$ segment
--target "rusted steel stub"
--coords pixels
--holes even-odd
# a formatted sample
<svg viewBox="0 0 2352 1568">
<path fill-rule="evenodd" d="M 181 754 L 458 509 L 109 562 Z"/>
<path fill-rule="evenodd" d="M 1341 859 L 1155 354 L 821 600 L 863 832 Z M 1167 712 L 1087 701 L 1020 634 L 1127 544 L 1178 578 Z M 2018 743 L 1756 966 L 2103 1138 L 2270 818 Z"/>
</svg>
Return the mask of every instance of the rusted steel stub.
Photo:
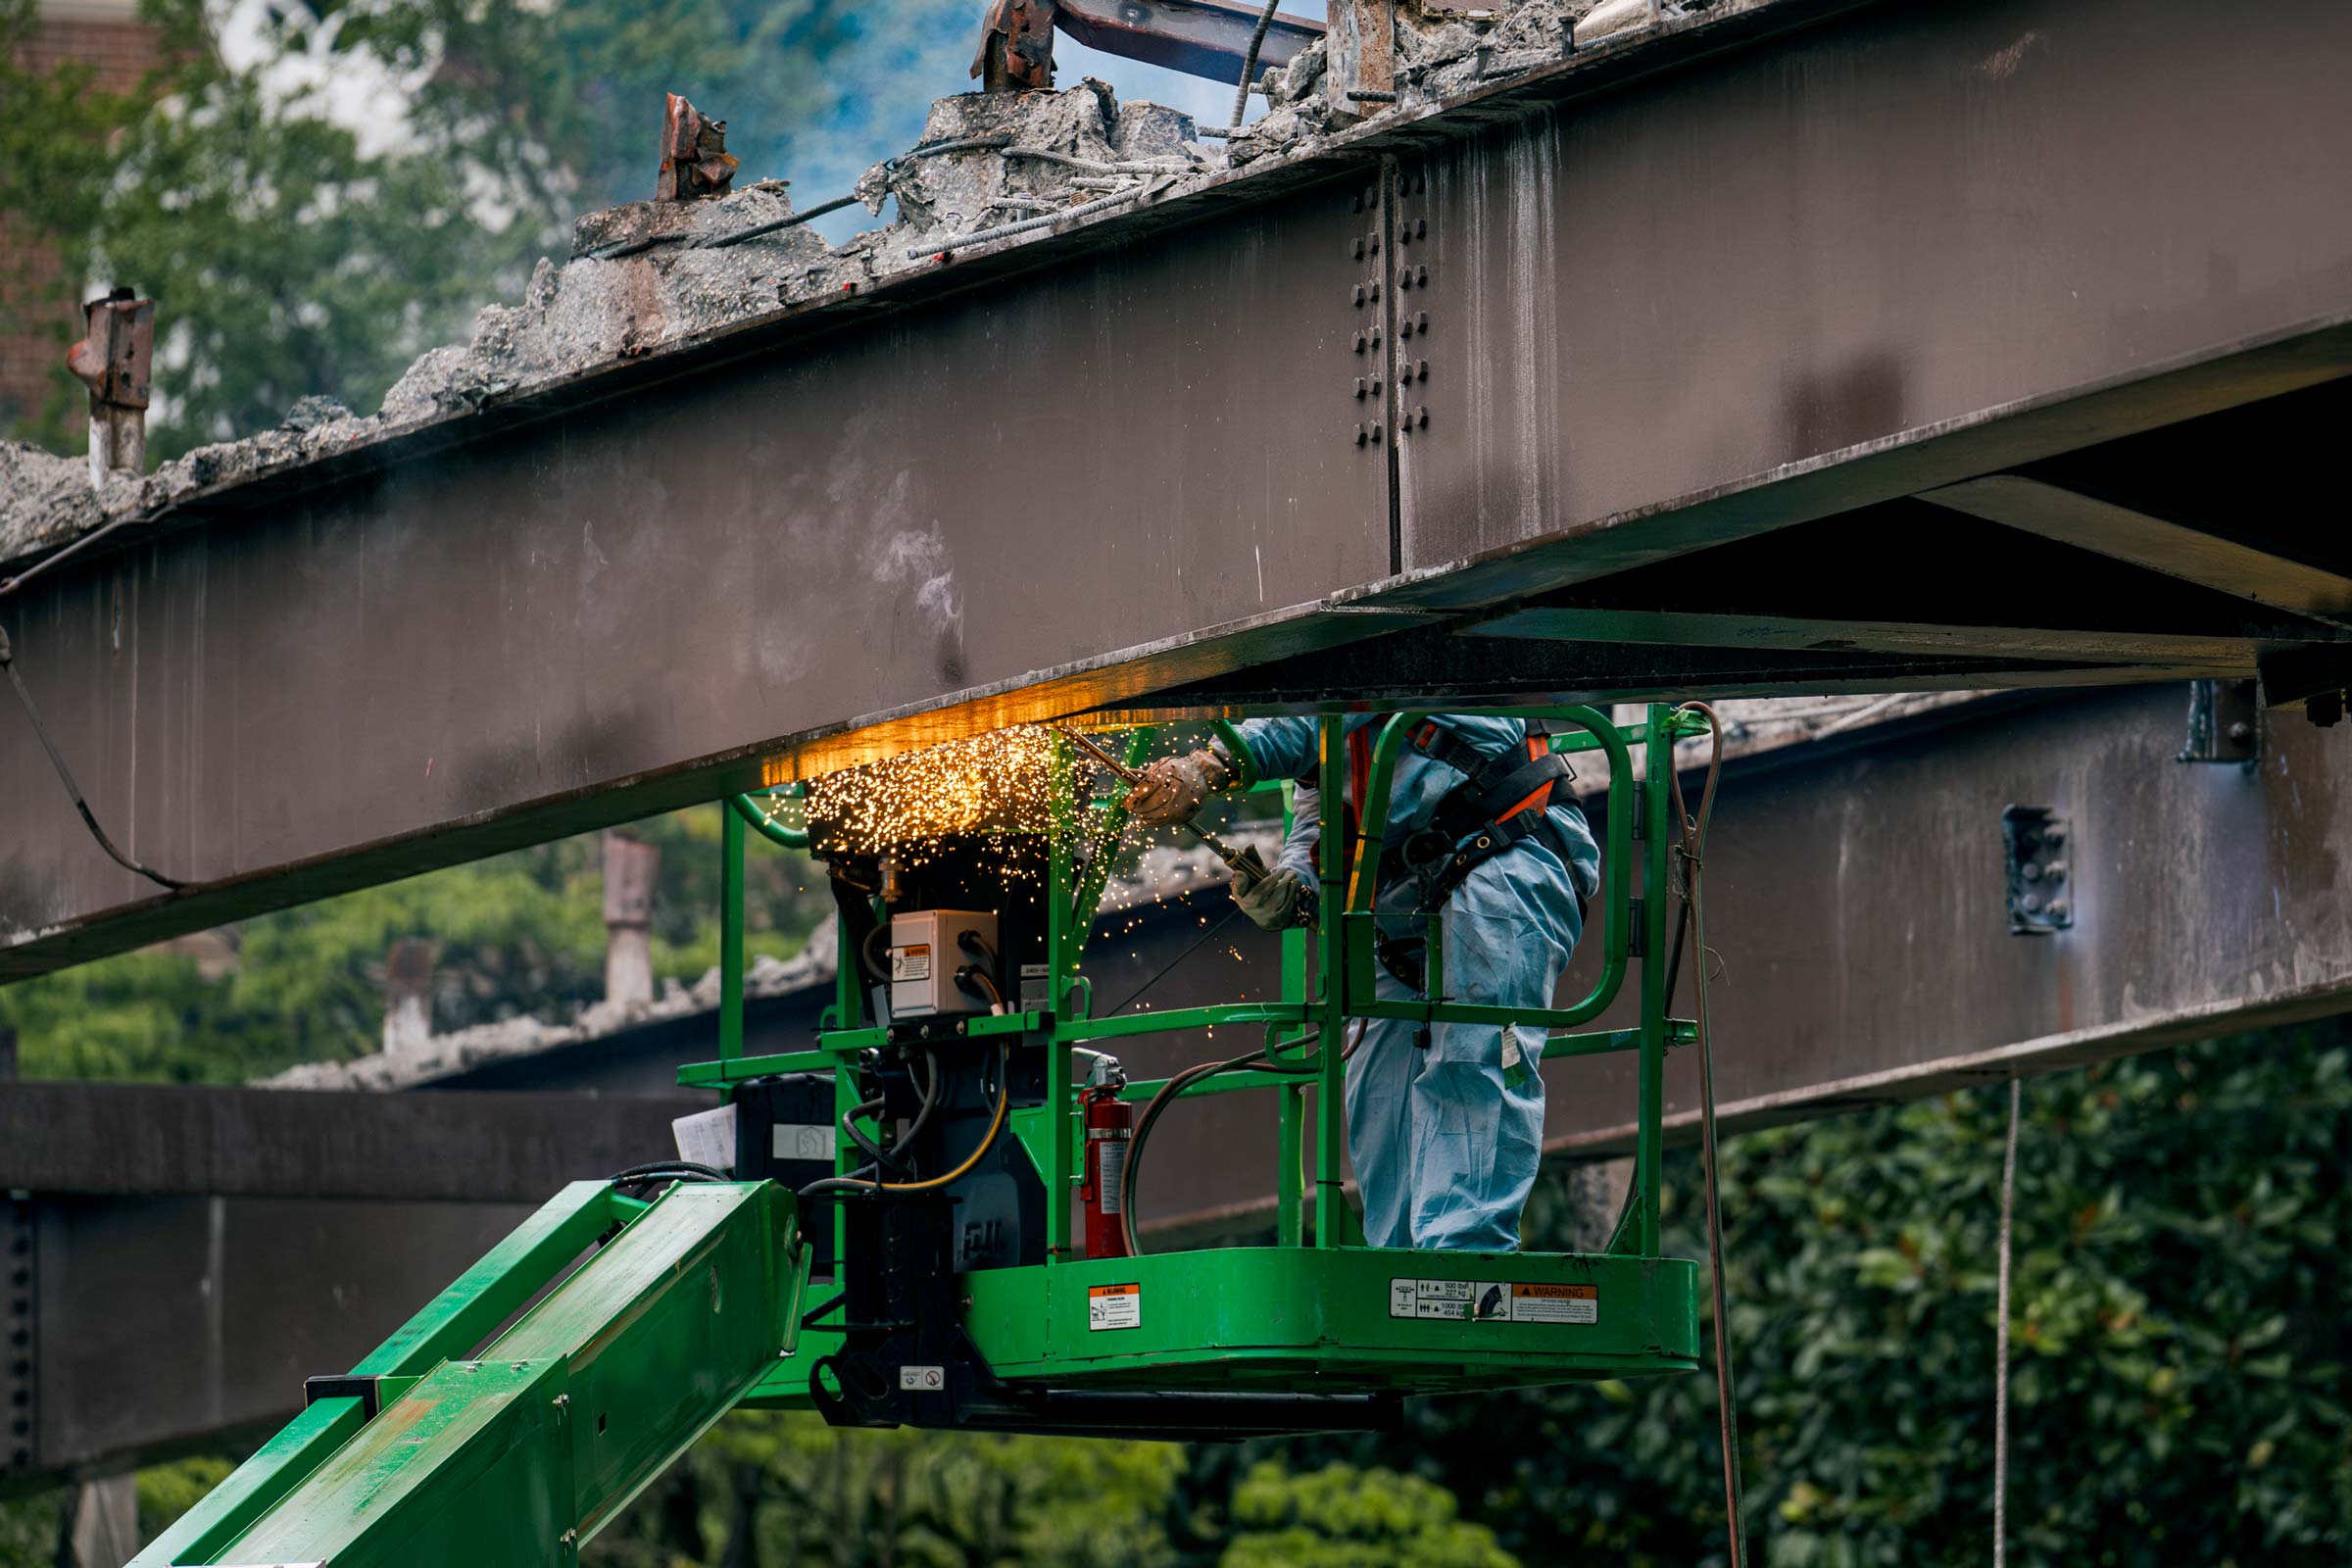
<svg viewBox="0 0 2352 1568">
<path fill-rule="evenodd" d="M 112 472 L 141 473 L 144 469 L 144 422 L 150 397 L 153 342 L 154 301 L 135 298 L 133 289 L 118 287 L 101 298 L 84 303 L 86 336 L 69 349 L 66 359 L 68 369 L 88 388 L 90 400 L 90 465 L 93 483 L 101 486 Z"/>
<path fill-rule="evenodd" d="M 980 79 L 986 92 L 1052 89 L 1054 73 L 1054 33 L 1057 12 L 1054 0 L 994 0 L 969 74 Z"/>
<path fill-rule="evenodd" d="M 1382 104 L 1395 101 L 1396 78 L 1393 0 L 1335 0 L 1327 25 L 1332 108 L 1343 119 L 1360 118 Z"/>
<path fill-rule="evenodd" d="M 666 94 L 662 162 L 657 182 L 656 200 L 672 201 L 728 194 L 739 161 L 724 150 L 725 122 L 705 116 L 680 94 Z"/>
</svg>

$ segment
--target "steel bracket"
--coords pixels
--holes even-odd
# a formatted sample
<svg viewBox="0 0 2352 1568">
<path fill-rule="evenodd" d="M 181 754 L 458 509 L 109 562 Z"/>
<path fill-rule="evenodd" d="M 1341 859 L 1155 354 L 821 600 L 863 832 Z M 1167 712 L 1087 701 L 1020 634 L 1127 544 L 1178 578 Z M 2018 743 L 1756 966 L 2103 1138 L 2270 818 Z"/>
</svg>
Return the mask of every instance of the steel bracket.
<svg viewBox="0 0 2352 1568">
<path fill-rule="evenodd" d="M 2073 926 L 2073 903 L 2068 886 L 2071 828 L 2067 819 L 2050 808 L 2011 805 L 2002 810 L 2001 831 L 2007 866 L 2007 903 L 2010 934 L 2046 935 Z"/>
<path fill-rule="evenodd" d="M 2256 681 L 2204 679 L 2191 681 L 2185 742 L 2176 760 L 2184 763 L 2234 763 L 2251 768 L 2258 759 L 2260 748 L 2260 705 Z"/>
</svg>

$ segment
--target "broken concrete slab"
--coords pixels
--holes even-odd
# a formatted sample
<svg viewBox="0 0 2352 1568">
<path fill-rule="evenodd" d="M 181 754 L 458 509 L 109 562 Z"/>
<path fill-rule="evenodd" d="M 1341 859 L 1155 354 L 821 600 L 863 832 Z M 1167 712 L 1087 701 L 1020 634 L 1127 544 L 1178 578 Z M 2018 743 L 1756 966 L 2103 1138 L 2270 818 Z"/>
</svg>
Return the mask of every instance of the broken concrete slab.
<svg viewBox="0 0 2352 1568">
<path fill-rule="evenodd" d="M 1557 65 L 1568 22 L 1580 47 L 1646 24 L 1649 0 L 1523 0 L 1492 10 L 1426 13 L 1410 2 L 1396 9 L 1400 103 L 1333 111 L 1322 45 L 1264 76 L 1270 112 L 1220 147 L 1206 145 L 1189 115 L 1145 101 L 1120 105 L 1108 85 L 1090 79 L 1061 92 L 961 93 L 935 101 L 919 147 L 868 170 L 852 194 L 878 215 L 895 198 L 895 220 L 835 247 L 804 224 L 782 181 L 766 181 L 725 194 L 628 204 L 580 219 L 567 262 L 541 260 L 519 304 L 485 307 L 467 343 L 433 349 L 412 364 L 372 415 L 358 415 L 331 400 L 307 399 L 272 430 L 198 449 L 138 479 L 120 476 L 95 495 L 82 464 L 25 447 L 0 445 L 0 567 L 48 553 L 117 518 L 154 518 L 192 497 L 368 447 L 760 319 L 855 297 L 982 245 L 1014 245 L 1088 216 L 1183 196 L 1258 165 L 1315 155 L 1344 136 L 1481 89 L 1495 77 Z M 1774 0 L 1718 0 L 1709 17 Z"/>
</svg>

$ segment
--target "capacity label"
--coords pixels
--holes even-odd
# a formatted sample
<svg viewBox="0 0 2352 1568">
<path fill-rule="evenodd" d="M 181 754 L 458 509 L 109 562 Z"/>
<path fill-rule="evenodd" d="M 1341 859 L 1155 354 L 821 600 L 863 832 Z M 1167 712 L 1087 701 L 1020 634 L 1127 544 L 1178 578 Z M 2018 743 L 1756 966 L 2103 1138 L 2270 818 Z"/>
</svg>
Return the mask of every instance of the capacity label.
<svg viewBox="0 0 2352 1568">
<path fill-rule="evenodd" d="M 1597 1288 L 1592 1285 L 1491 1281 L 1431 1280 L 1392 1278 L 1389 1287 L 1389 1315 L 1394 1318 L 1590 1325 L 1597 1322 Z"/>
<path fill-rule="evenodd" d="M 1088 1291 L 1089 1331 L 1140 1328 L 1140 1284 L 1119 1284 L 1090 1287 Z"/>
</svg>

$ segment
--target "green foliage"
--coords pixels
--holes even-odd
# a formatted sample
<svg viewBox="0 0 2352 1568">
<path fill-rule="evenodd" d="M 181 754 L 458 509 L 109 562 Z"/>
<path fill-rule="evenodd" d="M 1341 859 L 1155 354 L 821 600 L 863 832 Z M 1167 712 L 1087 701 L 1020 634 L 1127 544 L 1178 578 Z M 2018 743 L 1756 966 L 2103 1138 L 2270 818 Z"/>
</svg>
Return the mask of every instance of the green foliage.
<svg viewBox="0 0 2352 1568">
<path fill-rule="evenodd" d="M 1235 1534 L 1219 1560 L 1219 1568 L 1383 1568 L 1406 1562 L 1418 1568 L 1517 1568 L 1517 1560 L 1497 1546 L 1493 1530 L 1459 1520 L 1454 1496 L 1423 1478 L 1377 1469 L 1365 1471 L 1336 1461 L 1306 1474 L 1293 1474 L 1277 1462 L 1263 1461 L 1253 1466 L 1235 1492 L 1232 1504 Z"/>
<path fill-rule="evenodd" d="M 2009 1561 L 2019 1564 L 2342 1564 L 2352 1546 L 2352 1342 L 2341 1305 L 2351 1288 L 2352 1050 L 2341 1022 L 2121 1060 L 2027 1085 L 2016 1200 Z M 1994 1275 L 2005 1087 L 1738 1138 L 1726 1147 L 1727 1264 L 1753 1560 L 1781 1567 L 1979 1564 L 1990 1554 Z M 1446 1490 L 1525 1561 L 1721 1562 L 1723 1524 L 1711 1378 L 1423 1402 L 1403 1443 L 1302 1446 L 1294 1463 L 1334 1451 L 1414 1470 Z M 1682 1157 L 1669 1176 L 1671 1250 L 1701 1257 L 1695 1162 Z M 1531 1246 L 1561 1246 L 1567 1217 L 1557 1204 L 1531 1213 Z"/>
<path fill-rule="evenodd" d="M 233 1467 L 224 1457 L 205 1455 L 148 1468 L 137 1474 L 137 1517 L 142 1537 L 151 1539 L 187 1512 L 228 1475 Z"/>
<path fill-rule="evenodd" d="M 809 1562 L 840 1568 L 980 1568 L 1028 1564 L 1096 1568 L 1161 1568 L 1174 1562 L 1158 1523 L 1185 1455 L 1177 1446 L 1019 1437 L 832 1430 L 814 1416 L 740 1411 L 723 1422 L 582 1557 L 605 1568 L 668 1568 Z"/>
</svg>

